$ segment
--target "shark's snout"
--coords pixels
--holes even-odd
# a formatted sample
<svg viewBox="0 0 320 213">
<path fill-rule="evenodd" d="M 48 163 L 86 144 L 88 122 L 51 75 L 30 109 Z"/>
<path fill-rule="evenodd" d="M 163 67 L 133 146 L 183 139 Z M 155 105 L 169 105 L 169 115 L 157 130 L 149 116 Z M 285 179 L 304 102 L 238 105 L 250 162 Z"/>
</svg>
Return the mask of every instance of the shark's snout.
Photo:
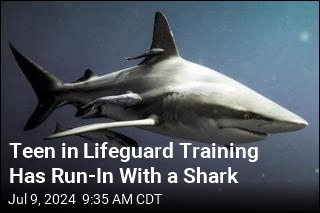
<svg viewBox="0 0 320 213">
<path fill-rule="evenodd" d="M 262 126 L 263 131 L 267 133 L 274 133 L 287 132 L 300 130 L 308 126 L 308 122 L 302 118 L 298 117 L 296 118 L 284 120 L 275 120 L 274 122 Z"/>
<path fill-rule="evenodd" d="M 290 121 L 286 121 L 290 124 L 287 125 L 290 125 L 292 129 L 297 130 L 303 129 L 304 128 L 308 126 L 309 125 L 307 121 L 300 117 L 299 117 L 295 119 Z"/>
<path fill-rule="evenodd" d="M 271 117 L 273 121 L 263 125 L 261 125 L 261 130 L 262 128 L 264 132 L 269 133 L 274 133 L 287 132 L 300 130 L 308 126 L 308 122 L 304 119 L 288 110 L 279 107 L 279 108 L 276 115 L 272 116 Z"/>
<path fill-rule="evenodd" d="M 250 129 L 260 132 L 267 133 L 275 133 L 288 132 L 300 130 L 308 126 L 308 122 L 304 119 L 298 115 L 289 110 L 273 101 L 259 94 L 255 93 L 250 94 L 251 100 L 247 99 L 243 96 L 241 96 L 245 101 L 242 102 L 244 108 L 248 111 L 255 113 L 250 117 L 254 119 L 251 122 L 249 118 L 249 121 L 245 126 Z M 243 93 L 249 95 L 250 92 L 244 90 Z M 243 117 L 246 118 L 246 116 Z"/>
</svg>

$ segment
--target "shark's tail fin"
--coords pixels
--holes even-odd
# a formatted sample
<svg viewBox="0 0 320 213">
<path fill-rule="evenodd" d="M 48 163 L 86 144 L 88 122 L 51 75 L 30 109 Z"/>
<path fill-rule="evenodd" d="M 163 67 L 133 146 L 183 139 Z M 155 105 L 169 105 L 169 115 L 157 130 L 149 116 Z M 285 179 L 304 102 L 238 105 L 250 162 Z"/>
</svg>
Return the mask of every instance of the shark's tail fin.
<svg viewBox="0 0 320 213">
<path fill-rule="evenodd" d="M 32 86 L 38 98 L 38 104 L 35 110 L 25 125 L 24 130 L 28 130 L 32 129 L 36 127 L 44 121 L 54 110 L 61 101 L 56 98 L 54 94 L 57 88 L 61 86 L 61 81 L 47 71 L 43 68 L 18 52 L 13 45 L 9 43 L 10 47 L 15 58 L 20 68 Z"/>
</svg>

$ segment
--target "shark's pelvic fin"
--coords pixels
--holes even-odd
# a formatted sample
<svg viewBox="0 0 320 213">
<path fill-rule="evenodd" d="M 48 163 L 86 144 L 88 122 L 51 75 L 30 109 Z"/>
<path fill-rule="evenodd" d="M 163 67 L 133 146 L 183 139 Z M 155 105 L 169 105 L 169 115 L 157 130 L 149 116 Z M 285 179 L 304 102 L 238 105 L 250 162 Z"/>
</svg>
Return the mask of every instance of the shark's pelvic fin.
<svg viewBox="0 0 320 213">
<path fill-rule="evenodd" d="M 103 130 L 112 128 L 125 127 L 146 126 L 153 126 L 158 124 L 159 120 L 158 116 L 154 115 L 151 116 L 145 119 L 128 121 L 123 121 L 107 123 L 93 124 L 75 128 L 61 132 L 53 134 L 45 138 L 46 139 L 51 139 L 69 136 L 72 135 L 76 135 L 82 133 L 90 132 L 99 130 Z"/>
<path fill-rule="evenodd" d="M 156 58 L 159 58 L 164 59 L 171 56 L 179 56 L 179 52 L 176 46 L 176 45 L 173 34 L 170 28 L 170 26 L 167 19 L 164 14 L 160 12 L 156 12 L 155 17 L 154 23 L 153 38 L 150 50 L 151 51 L 154 49 L 162 49 L 165 51 L 164 52 L 158 55 L 160 56 Z M 145 57 L 144 59 L 139 65 L 147 63 L 152 59 L 157 57 Z"/>
</svg>

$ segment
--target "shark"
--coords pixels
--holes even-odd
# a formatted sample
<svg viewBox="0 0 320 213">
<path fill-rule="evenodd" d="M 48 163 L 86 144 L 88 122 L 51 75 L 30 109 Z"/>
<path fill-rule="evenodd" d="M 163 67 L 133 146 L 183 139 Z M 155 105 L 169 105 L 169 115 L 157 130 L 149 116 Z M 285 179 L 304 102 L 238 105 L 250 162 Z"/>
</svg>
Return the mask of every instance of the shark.
<svg viewBox="0 0 320 213">
<path fill-rule="evenodd" d="M 270 134 L 295 131 L 305 128 L 309 123 L 304 119 L 232 78 L 212 69 L 187 60 L 181 56 L 178 49 L 167 18 L 162 12 L 155 12 L 152 43 L 149 50 L 137 56 L 125 58 L 129 60 L 141 60 L 137 65 L 101 76 L 96 75 L 91 69 L 85 70 L 84 75 L 72 83 L 64 83 L 45 69 L 22 54 L 9 42 L 10 47 L 18 65 L 32 86 L 39 101 L 35 110 L 25 125 L 24 130 L 34 129 L 46 120 L 54 110 L 66 105 L 73 105 L 77 110 L 75 116 L 83 119 L 106 118 L 112 120 L 111 122 L 96 123 L 73 128 L 61 128 L 44 139 L 52 139 L 76 135 L 82 137 L 86 134 L 101 134 L 110 139 L 119 137 L 122 144 L 137 145 L 135 141 L 110 129 L 125 127 L 135 127 L 171 137 L 206 143 L 214 143 L 227 146 L 264 140 Z"/>
</svg>

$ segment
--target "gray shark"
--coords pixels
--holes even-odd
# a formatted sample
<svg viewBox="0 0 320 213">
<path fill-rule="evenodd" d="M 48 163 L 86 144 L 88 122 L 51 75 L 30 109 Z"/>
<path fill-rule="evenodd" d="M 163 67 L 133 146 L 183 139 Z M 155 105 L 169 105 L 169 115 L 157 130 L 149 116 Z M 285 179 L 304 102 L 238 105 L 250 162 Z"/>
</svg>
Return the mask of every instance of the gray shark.
<svg viewBox="0 0 320 213">
<path fill-rule="evenodd" d="M 93 118 L 104 117 L 114 120 L 114 122 L 92 124 L 54 133 L 46 139 L 50 139 L 122 127 L 136 127 L 172 137 L 202 142 L 228 145 L 229 143 L 238 144 L 259 141 L 265 139 L 269 133 L 276 133 L 294 131 L 302 129 L 308 125 L 307 121 L 235 80 L 209 68 L 193 63 L 181 57 L 178 50 L 167 19 L 161 12 L 157 12 L 155 16 L 153 38 L 150 50 L 138 56 L 127 58 L 127 60 L 142 59 L 138 65 L 102 76 L 97 76 L 90 70 L 86 70 L 82 77 L 71 83 L 64 83 L 40 66 L 21 54 L 10 44 L 11 49 L 18 64 L 31 84 L 39 100 L 37 107 L 25 126 L 25 130 L 33 129 L 46 120 L 51 113 L 57 108 L 69 104 L 74 105 L 77 109 L 76 116 L 84 118 Z"/>
</svg>

